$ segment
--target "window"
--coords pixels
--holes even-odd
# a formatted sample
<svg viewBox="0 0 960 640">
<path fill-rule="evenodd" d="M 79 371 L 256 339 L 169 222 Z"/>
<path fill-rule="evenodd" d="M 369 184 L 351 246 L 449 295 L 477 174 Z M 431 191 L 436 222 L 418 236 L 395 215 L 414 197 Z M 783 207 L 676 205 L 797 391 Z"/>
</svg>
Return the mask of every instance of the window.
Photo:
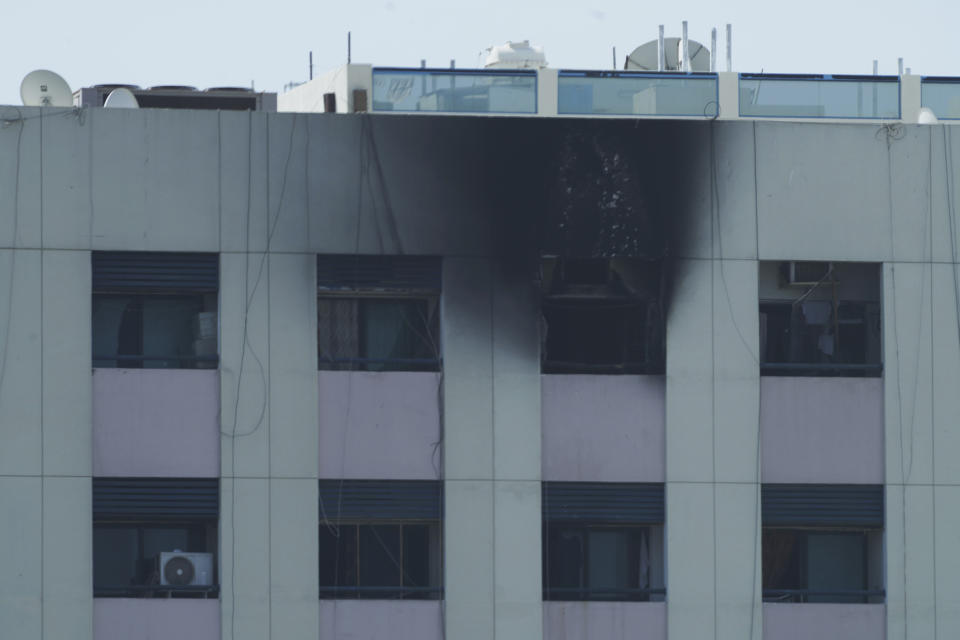
<svg viewBox="0 0 960 640">
<path fill-rule="evenodd" d="M 544 373 L 662 373 L 664 364 L 663 335 L 660 295 L 661 268 L 659 262 L 623 258 L 611 259 L 573 259 L 545 258 L 542 263 L 542 368 Z"/>
<path fill-rule="evenodd" d="M 881 486 L 857 485 L 763 485 L 763 529 L 762 533 L 763 595 L 765 602 L 823 603 L 862 603 L 883 602 L 883 494 Z"/>
<path fill-rule="evenodd" d="M 442 509 L 442 486 L 439 481 L 320 480 L 319 581 L 321 599 L 440 599 L 442 595 L 441 513 Z"/>
<path fill-rule="evenodd" d="M 545 600 L 578 601 L 636 601 L 663 600 L 665 596 L 663 560 L 663 484 L 544 482 L 543 487 L 543 580 Z"/>
<path fill-rule="evenodd" d="M 318 361 L 320 370 L 413 371 L 438 371 L 441 363 L 439 326 L 440 260 L 435 258 L 415 256 L 325 256 L 318 256 Z"/>
<path fill-rule="evenodd" d="M 216 559 L 219 494 L 218 480 L 207 479 L 95 478 L 93 482 L 93 572 L 95 597 L 216 597 L 218 592 Z"/>
<path fill-rule="evenodd" d="M 93 287 L 92 320 L 93 366 L 129 368 L 216 368 L 218 362 L 217 325 L 219 267 L 217 254 L 195 254 L 139 252 L 92 252 Z"/>
<path fill-rule="evenodd" d="M 879 294 L 879 267 L 874 264 L 812 262 L 768 263 L 760 266 L 760 329 L 761 373 L 765 375 L 808 376 L 879 376 L 881 372 L 881 328 Z"/>
</svg>

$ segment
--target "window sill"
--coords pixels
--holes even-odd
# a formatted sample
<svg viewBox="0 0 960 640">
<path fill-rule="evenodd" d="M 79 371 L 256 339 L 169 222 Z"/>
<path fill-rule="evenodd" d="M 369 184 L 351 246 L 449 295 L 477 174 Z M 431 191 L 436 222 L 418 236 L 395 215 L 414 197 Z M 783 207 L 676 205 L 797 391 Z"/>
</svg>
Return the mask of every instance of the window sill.
<svg viewBox="0 0 960 640">
<path fill-rule="evenodd" d="M 219 599 L 219 585 L 203 586 L 144 585 L 129 585 L 116 587 L 94 587 L 94 598 L 131 598 L 135 599 L 150 598 L 156 598 Z"/>
<path fill-rule="evenodd" d="M 883 370 L 883 364 L 852 364 L 810 363 L 760 363 L 760 375 L 774 377 L 823 377 L 878 378 L 882 376 Z"/>
</svg>

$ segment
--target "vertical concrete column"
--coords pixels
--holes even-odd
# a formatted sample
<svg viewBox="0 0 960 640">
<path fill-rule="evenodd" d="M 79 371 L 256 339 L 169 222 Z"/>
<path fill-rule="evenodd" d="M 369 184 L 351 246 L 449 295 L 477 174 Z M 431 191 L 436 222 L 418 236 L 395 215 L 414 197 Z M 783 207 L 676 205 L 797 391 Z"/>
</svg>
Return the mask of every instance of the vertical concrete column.
<svg viewBox="0 0 960 640">
<path fill-rule="evenodd" d="M 921 93 L 922 89 L 921 76 L 912 75 L 905 75 L 900 77 L 901 103 L 901 120 L 908 123 L 915 123 L 918 121 L 919 111 L 922 105 Z"/>
<path fill-rule="evenodd" d="M 317 368 L 316 255 L 276 253 L 269 256 L 269 369 L 268 383 L 270 398 L 270 481 L 269 510 L 271 628 L 272 638 L 315 637 L 318 629 L 319 603 L 318 568 L 318 517 L 319 417 Z"/>
<path fill-rule="evenodd" d="M 931 394 L 933 388 L 934 360 L 931 308 L 933 272 L 930 264 L 893 262 L 884 265 L 884 341 L 885 399 L 886 547 L 887 639 L 935 639 L 934 597 L 935 593 L 934 449 L 933 404 Z"/>
<path fill-rule="evenodd" d="M 758 349 L 757 263 L 752 260 L 688 259 L 677 263 L 675 294 L 669 311 L 667 330 L 666 424 L 668 636 L 696 639 L 725 639 L 760 638 L 762 634 L 760 598 L 759 463 L 759 367 L 755 357 Z"/>
<path fill-rule="evenodd" d="M 41 284 L 42 310 L 42 422 L 43 492 L 41 496 L 42 517 L 43 640 L 91 638 L 93 621 L 92 578 L 91 442 L 92 438 L 91 316 L 91 268 L 89 251 L 43 251 Z"/>
<path fill-rule="evenodd" d="M 268 475 L 270 458 L 269 347 L 268 322 L 269 308 L 269 277 L 267 259 L 262 253 L 222 253 L 220 293 L 221 323 L 221 434 L 220 590 L 223 637 L 232 640 L 260 640 L 270 637 L 271 625 L 270 594 L 270 491 Z"/>
<path fill-rule="evenodd" d="M 735 119 L 739 118 L 739 74 L 732 72 L 718 72 L 718 97 L 719 119 Z"/>
<path fill-rule="evenodd" d="M 446 636 L 470 639 L 525 639 L 542 637 L 540 473 L 540 390 L 538 324 L 532 274 L 504 273 L 498 262 L 483 258 L 446 258 L 444 264 L 443 305 L 444 393 L 445 548 Z"/>
<path fill-rule="evenodd" d="M 558 69 L 541 68 L 537 70 L 537 113 L 542 116 L 553 116 L 557 115 L 558 109 Z"/>
</svg>

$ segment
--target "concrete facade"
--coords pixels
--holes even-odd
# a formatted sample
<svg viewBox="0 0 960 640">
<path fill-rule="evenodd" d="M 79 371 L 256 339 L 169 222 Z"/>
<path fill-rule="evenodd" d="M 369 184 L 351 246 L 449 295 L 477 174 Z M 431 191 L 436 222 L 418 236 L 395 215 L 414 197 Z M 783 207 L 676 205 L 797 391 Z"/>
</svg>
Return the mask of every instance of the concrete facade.
<svg viewBox="0 0 960 640">
<path fill-rule="evenodd" d="M 948 126 L 759 122 L 639 123 L 638 132 L 710 143 L 713 153 L 691 158 L 682 195 L 665 194 L 659 204 L 683 215 L 689 231 L 675 255 L 663 377 L 541 376 L 536 267 L 511 252 L 538 192 L 521 190 L 492 159 L 515 154 L 523 163 L 530 147 L 571 123 L 511 120 L 97 109 L 76 113 L 23 108 L 24 119 L 0 130 L 0 295 L 0 325 L 4 347 L 0 372 L 0 501 L 0 618 L 11 638 L 106 640 L 133 615 L 165 627 L 172 604 L 158 599 L 113 604 L 92 596 L 91 478 L 100 475 L 218 475 L 220 480 L 219 600 L 193 604 L 203 638 L 387 638 L 405 620 L 412 637 L 499 640 L 539 638 L 628 637 L 631 624 L 650 624 L 651 637 L 785 640 L 796 637 L 945 638 L 959 631 L 956 530 L 960 398 L 952 386 L 960 373 L 955 244 L 960 238 L 952 203 L 958 156 Z M 854 605 L 824 616 L 811 606 L 761 603 L 760 482 L 882 482 L 886 486 L 886 605 Z M 91 371 L 91 250 L 203 251 L 220 253 L 220 366 L 218 372 Z M 337 477 L 444 479 L 444 601 L 319 601 L 317 479 Z M 541 480 L 666 482 L 667 603 L 543 603 L 541 574 Z M 443 375 L 317 372 L 316 257 L 318 253 L 413 254 L 443 256 Z M 759 262 L 789 259 L 882 262 L 884 376 L 811 390 L 820 381 L 759 377 Z M 197 457 L 157 466 L 126 438 L 167 428 L 178 438 L 198 438 Z M 597 422 L 588 442 L 577 425 Z M 158 451 L 173 444 L 157 435 Z"/>
</svg>

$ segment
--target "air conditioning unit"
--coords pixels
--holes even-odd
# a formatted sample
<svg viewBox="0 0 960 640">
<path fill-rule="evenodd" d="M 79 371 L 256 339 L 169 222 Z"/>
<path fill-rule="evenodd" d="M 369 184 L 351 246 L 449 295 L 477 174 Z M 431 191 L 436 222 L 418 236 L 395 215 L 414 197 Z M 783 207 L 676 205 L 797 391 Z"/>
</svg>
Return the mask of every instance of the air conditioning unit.
<svg viewBox="0 0 960 640">
<path fill-rule="evenodd" d="M 793 261 L 782 263 L 782 272 L 786 284 L 790 286 L 812 286 L 828 282 L 832 283 L 837 281 L 832 262 Z"/>
<path fill-rule="evenodd" d="M 213 553 L 183 552 L 160 552 L 158 559 L 161 585 L 178 586 L 210 586 L 214 584 Z"/>
</svg>

